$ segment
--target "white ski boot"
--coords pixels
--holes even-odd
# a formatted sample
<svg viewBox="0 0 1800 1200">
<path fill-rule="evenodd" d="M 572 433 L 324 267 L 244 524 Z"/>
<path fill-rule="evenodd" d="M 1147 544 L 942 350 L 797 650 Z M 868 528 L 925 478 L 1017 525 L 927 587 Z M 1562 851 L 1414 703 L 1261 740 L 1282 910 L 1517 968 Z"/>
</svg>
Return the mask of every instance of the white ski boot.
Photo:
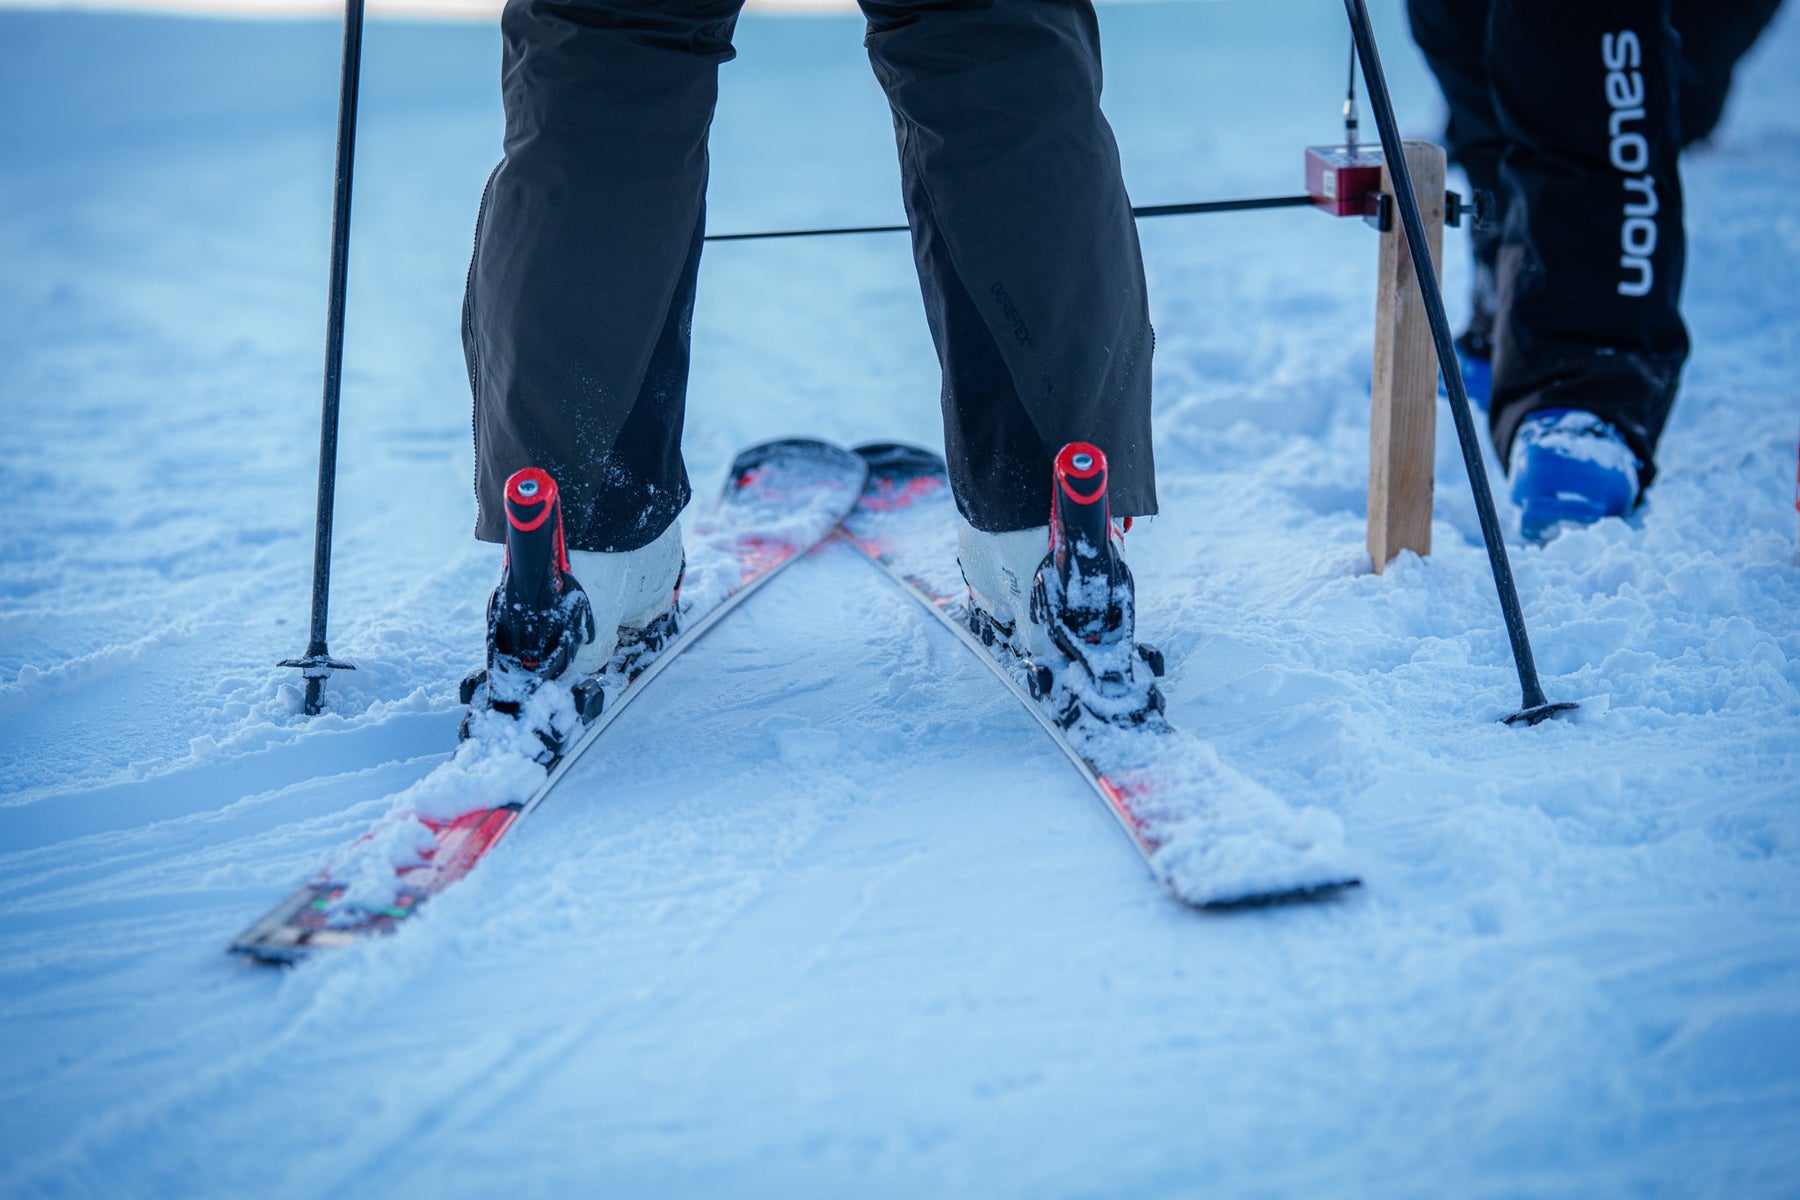
<svg viewBox="0 0 1800 1200">
<path fill-rule="evenodd" d="M 999 533 L 979 531 L 959 514 L 957 520 L 958 560 L 970 593 L 972 628 L 986 642 L 1005 641 L 1024 658 L 1040 659 L 1057 653 L 1045 622 L 1032 616 L 1032 593 L 1036 574 L 1049 556 L 1049 531 L 1047 525 Z"/>
<path fill-rule="evenodd" d="M 569 551 L 570 571 L 586 592 L 594 614 L 595 637 L 575 654 L 572 670 L 583 675 L 603 671 L 621 654 L 627 656 L 627 669 L 640 655 L 660 649 L 675 632 L 675 607 L 685 563 L 679 518 L 645 547 L 625 552 Z"/>
</svg>

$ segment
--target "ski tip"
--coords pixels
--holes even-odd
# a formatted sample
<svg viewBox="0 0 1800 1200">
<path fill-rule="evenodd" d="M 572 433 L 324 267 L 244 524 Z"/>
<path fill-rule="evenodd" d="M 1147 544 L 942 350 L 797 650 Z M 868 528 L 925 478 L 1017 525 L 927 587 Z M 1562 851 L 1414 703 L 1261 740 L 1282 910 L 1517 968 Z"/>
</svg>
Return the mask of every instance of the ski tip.
<svg viewBox="0 0 1800 1200">
<path fill-rule="evenodd" d="M 812 438 L 790 437 L 769 440 L 749 447 L 739 452 L 731 464 L 730 477 L 734 479 L 774 462 L 801 460 L 828 464 L 842 468 L 862 467 L 862 462 L 858 456 L 834 443 Z"/>
<path fill-rule="evenodd" d="M 944 458 L 933 450 L 907 443 L 889 442 L 872 442 L 855 447 L 855 453 L 868 463 L 870 474 L 892 478 L 943 474 L 946 468 Z"/>
<path fill-rule="evenodd" d="M 731 462 L 722 496 L 727 502 L 737 498 L 756 499 L 779 504 L 791 491 L 806 490 L 832 498 L 847 509 L 866 486 L 869 465 L 862 457 L 836 444 L 816 439 L 793 437 L 763 442 L 741 451 Z"/>
<path fill-rule="evenodd" d="M 1205 901 L 1195 906 L 1203 911 L 1223 913 L 1279 907 L 1335 900 L 1362 886 L 1361 878 L 1351 877 L 1279 890 L 1267 891 Z"/>
</svg>

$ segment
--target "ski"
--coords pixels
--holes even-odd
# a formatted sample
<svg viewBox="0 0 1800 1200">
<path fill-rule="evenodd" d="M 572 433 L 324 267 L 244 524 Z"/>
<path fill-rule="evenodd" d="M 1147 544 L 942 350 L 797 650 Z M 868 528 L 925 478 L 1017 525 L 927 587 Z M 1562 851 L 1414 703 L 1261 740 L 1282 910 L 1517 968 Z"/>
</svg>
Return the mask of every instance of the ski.
<svg viewBox="0 0 1800 1200">
<path fill-rule="evenodd" d="M 463 877 L 523 818 L 545 802 L 577 759 L 590 750 L 614 719 L 683 651 L 786 566 L 831 535 L 862 494 L 865 460 L 837 446 L 812 440 L 788 439 L 759 444 L 736 456 L 718 503 L 695 520 L 684 538 L 686 566 L 672 623 L 664 623 L 659 646 L 633 646 L 601 673 L 574 686 L 544 685 L 526 700 L 525 718 L 473 708 L 466 737 L 450 761 L 395 798 L 393 808 L 366 834 L 232 942 L 228 951 L 270 964 L 295 964 L 314 952 L 394 930 L 414 915 L 425 901 Z M 547 726 L 572 730 L 566 739 L 547 741 L 535 730 Z M 479 689 L 465 684 L 465 703 Z"/>
<path fill-rule="evenodd" d="M 857 448 L 870 467 L 861 501 L 843 523 L 840 534 L 979 656 L 1033 716 L 1112 813 L 1161 884 L 1181 902 L 1204 910 L 1245 907 L 1326 897 L 1359 885 L 1336 818 L 1318 809 L 1295 810 L 1265 788 L 1223 763 L 1210 745 L 1169 725 L 1154 683 L 1140 685 L 1135 705 L 1110 704 L 1075 661 L 1028 661 L 980 626 L 958 567 L 954 507 L 943 460 L 934 452 L 903 444 L 876 444 Z M 1128 643 L 1123 654 L 1140 656 L 1144 680 L 1162 664 L 1154 651 Z"/>
</svg>

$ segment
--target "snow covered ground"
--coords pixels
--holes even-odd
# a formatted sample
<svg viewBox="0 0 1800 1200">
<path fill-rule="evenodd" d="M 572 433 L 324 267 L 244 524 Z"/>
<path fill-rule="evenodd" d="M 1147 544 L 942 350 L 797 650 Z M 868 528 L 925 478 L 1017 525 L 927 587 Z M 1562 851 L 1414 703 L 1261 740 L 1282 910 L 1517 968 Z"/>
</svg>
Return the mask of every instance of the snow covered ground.
<svg viewBox="0 0 1800 1200">
<path fill-rule="evenodd" d="M 1793 559 L 1800 308 L 1800 14 L 1791 5 L 1750 59 L 1717 142 L 1688 159 L 1692 363 L 1646 509 L 1513 556 L 1547 691 L 1581 713 L 1529 731 L 1498 725 L 1518 693 L 1448 418 L 1441 422 L 1435 554 L 1374 576 L 1362 547 L 1374 239 L 1363 226 L 1298 211 L 1148 222 L 1164 515 L 1131 537 L 1144 634 L 1168 651 L 1170 715 L 1267 787 L 1337 815 L 1360 854 L 1368 887 L 1334 904 L 1203 918 L 1159 894 L 1105 812 L 982 668 L 842 546 L 801 563 L 670 670 L 556 798 L 401 936 L 282 973 L 228 961 L 223 944 L 448 755 L 496 556 L 472 541 L 467 393 L 456 328 L 475 200 L 498 148 L 497 33 L 487 24 L 372 23 L 366 47 L 331 647 L 359 668 L 331 680 L 327 715 L 300 717 L 294 676 L 271 665 L 305 647 L 338 35 L 337 24 L 0 11 L 0 442 L 0 824 L 0 1194 L 19 1196 L 398 1196 L 1800 1196 L 1800 576 Z M 777 434 L 937 442 L 936 374 L 903 236 L 712 247 L 696 321 L 689 466 L 708 488 L 739 445 Z M 1333 3 L 1232 0 L 1104 8 L 1109 107 L 1138 203 L 1296 191 L 1302 146 L 1334 137 L 1347 38 Z M 898 217 L 890 128 L 851 17 L 746 18 L 723 82 L 710 210 L 717 232 Z M 1441 111 L 1391 2 L 1376 13 L 1403 122 L 1428 135 Z M 1449 235 L 1449 295 L 1467 287 L 1463 235 Z"/>
</svg>

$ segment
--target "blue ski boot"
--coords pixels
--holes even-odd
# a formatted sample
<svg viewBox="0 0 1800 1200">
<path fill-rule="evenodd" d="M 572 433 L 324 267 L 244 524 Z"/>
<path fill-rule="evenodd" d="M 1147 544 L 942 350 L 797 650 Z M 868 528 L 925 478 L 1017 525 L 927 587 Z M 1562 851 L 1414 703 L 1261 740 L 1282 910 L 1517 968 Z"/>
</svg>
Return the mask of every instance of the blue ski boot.
<svg viewBox="0 0 1800 1200">
<path fill-rule="evenodd" d="M 1563 523 L 1590 524 L 1607 517 L 1628 515 L 1638 500 L 1640 463 L 1616 427 L 1594 414 L 1574 409 L 1549 409 L 1532 414 L 1518 427 L 1509 456 L 1512 496 L 1521 511 L 1521 534 L 1529 541 L 1544 543 Z"/>
</svg>

